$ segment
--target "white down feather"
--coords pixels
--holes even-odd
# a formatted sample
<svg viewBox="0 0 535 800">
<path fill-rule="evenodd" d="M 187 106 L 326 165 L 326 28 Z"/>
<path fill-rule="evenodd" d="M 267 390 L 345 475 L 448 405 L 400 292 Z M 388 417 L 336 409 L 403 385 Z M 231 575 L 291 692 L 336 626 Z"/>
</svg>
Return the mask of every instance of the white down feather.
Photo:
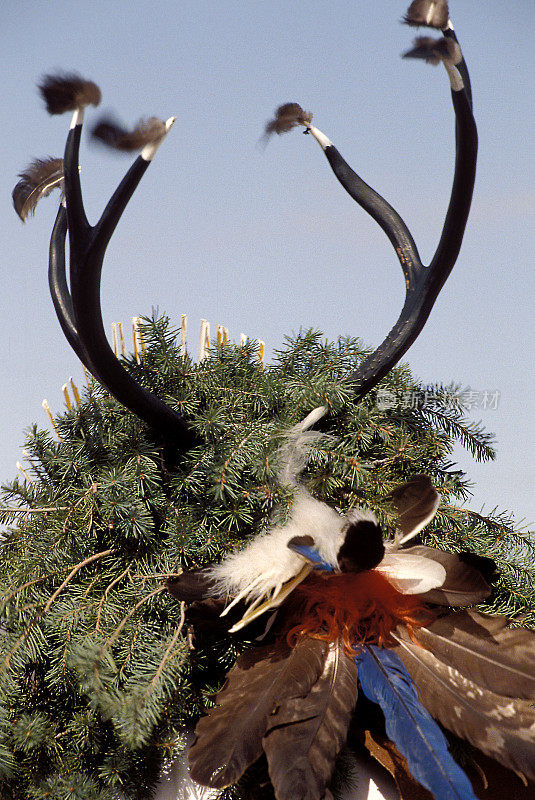
<svg viewBox="0 0 535 800">
<path fill-rule="evenodd" d="M 317 549 L 324 561 L 333 566 L 337 567 L 337 554 L 343 542 L 344 536 L 342 532 L 348 521 L 326 504 L 312 497 L 306 489 L 300 487 L 295 494 L 291 515 L 284 524 L 273 527 L 250 543 L 244 550 L 229 556 L 220 564 L 212 567 L 212 574 L 217 584 L 217 589 L 227 596 L 233 596 L 251 587 L 244 597 L 247 601 L 265 596 L 278 586 L 295 576 L 303 568 L 304 560 L 286 546 L 292 537 L 308 535 L 313 537 Z"/>
</svg>

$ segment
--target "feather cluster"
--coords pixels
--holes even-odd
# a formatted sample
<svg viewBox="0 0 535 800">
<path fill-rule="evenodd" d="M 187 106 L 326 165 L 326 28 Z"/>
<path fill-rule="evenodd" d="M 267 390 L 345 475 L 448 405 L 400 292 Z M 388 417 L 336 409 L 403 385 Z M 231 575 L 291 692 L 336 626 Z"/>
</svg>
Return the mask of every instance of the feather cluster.
<svg viewBox="0 0 535 800">
<path fill-rule="evenodd" d="M 403 58 L 420 58 L 433 65 L 436 65 L 442 62 L 453 65 L 458 64 L 462 58 L 462 54 L 459 45 L 455 40 L 448 38 L 435 39 L 431 37 L 417 37 L 414 41 L 414 47 L 403 54 Z"/>
<path fill-rule="evenodd" d="M 379 523 L 372 512 L 358 508 L 343 515 L 312 497 L 299 480 L 314 436 L 307 429 L 324 414 L 318 408 L 288 434 L 279 454 L 279 479 L 284 487 L 296 488 L 289 517 L 216 566 L 180 576 L 167 586 L 177 599 L 193 601 L 195 626 L 213 628 L 215 617 L 226 601 L 225 612 L 240 613 L 239 604 L 252 602 L 245 615 L 229 631 L 236 632 L 271 608 L 269 621 L 260 639 L 267 643 L 248 650 L 232 668 L 212 710 L 198 722 L 196 740 L 190 751 L 191 776 L 197 783 L 218 789 L 237 781 L 249 765 L 265 754 L 276 800 L 327 800 L 336 759 L 346 739 L 359 692 L 382 710 L 389 743 L 383 750 L 396 766 L 393 773 L 403 797 L 433 796 L 437 800 L 476 800 L 470 781 L 448 752 L 448 744 L 437 722 L 510 770 L 535 780 L 535 635 L 529 630 L 507 628 L 507 619 L 464 610 L 452 613 L 443 607 L 479 604 L 491 591 L 475 560 L 423 546 L 404 547 L 434 516 L 439 497 L 428 476 L 420 475 L 393 490 L 390 499 L 399 517 L 394 540 L 383 545 Z"/>
<path fill-rule="evenodd" d="M 414 0 L 411 4 L 403 20 L 407 24 L 411 26 L 423 26 L 430 27 L 442 30 L 446 28 L 449 20 L 449 12 L 447 0 Z"/>
<path fill-rule="evenodd" d="M 85 79 L 76 73 L 45 74 L 38 86 L 40 92 L 45 102 L 48 113 L 54 115 L 82 108 L 88 105 L 98 106 L 101 100 L 101 90 L 94 82 Z"/>
<path fill-rule="evenodd" d="M 20 179 L 14 188 L 12 194 L 13 203 L 15 210 L 23 222 L 30 216 L 34 214 L 37 204 L 42 197 L 48 196 L 53 189 L 63 187 L 64 174 L 63 159 L 50 157 L 43 159 L 35 159 L 23 172 L 19 173 Z"/>
<path fill-rule="evenodd" d="M 198 723 L 197 738 L 189 753 L 191 776 L 200 784 L 221 788 L 238 780 L 248 766 L 264 752 L 267 758 L 270 777 L 278 800 L 295 800 L 299 798 L 322 800 L 331 777 L 336 757 L 346 739 L 350 720 L 357 698 L 357 670 L 354 662 L 346 657 L 340 646 L 330 646 L 312 638 L 303 638 L 292 650 L 282 643 L 257 648 L 242 655 L 229 673 L 227 682 L 216 698 L 216 706 Z"/>
<path fill-rule="evenodd" d="M 92 138 L 114 149 L 125 152 L 130 152 L 142 149 L 145 145 L 157 141 L 166 135 L 166 126 L 164 121 L 156 117 L 140 120 L 135 127 L 129 130 L 109 117 L 102 117 L 91 131 Z"/>
<path fill-rule="evenodd" d="M 300 105 L 296 103 L 287 103 L 278 107 L 275 113 L 275 117 L 266 124 L 265 129 L 265 136 L 268 137 L 275 133 L 279 135 L 288 132 L 298 125 L 302 125 L 306 126 L 310 124 L 313 117 L 312 113 L 304 111 Z"/>
<path fill-rule="evenodd" d="M 418 687 L 421 702 L 442 725 L 506 767 L 521 773 L 529 779 L 535 779 L 535 649 L 533 632 L 525 629 L 509 629 L 505 617 L 490 616 L 471 611 L 446 615 L 418 632 L 417 637 L 423 646 L 414 643 L 401 627 L 394 635 L 398 645 L 396 650 Z"/>
</svg>

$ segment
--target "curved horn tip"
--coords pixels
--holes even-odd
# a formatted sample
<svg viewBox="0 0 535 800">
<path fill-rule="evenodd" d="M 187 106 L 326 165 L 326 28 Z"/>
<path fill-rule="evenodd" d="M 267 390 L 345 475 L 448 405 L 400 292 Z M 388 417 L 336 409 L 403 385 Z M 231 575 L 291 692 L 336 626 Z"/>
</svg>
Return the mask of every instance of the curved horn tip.
<svg viewBox="0 0 535 800">
<path fill-rule="evenodd" d="M 331 140 L 321 131 L 310 123 L 307 127 L 306 133 L 310 133 L 316 140 L 324 152 L 328 147 L 332 146 Z"/>
<path fill-rule="evenodd" d="M 147 143 L 139 155 L 146 161 L 151 161 L 171 128 L 177 119 L 176 115 L 171 117 L 164 122 L 165 130 L 164 134 L 160 137 L 151 142 Z"/>
</svg>

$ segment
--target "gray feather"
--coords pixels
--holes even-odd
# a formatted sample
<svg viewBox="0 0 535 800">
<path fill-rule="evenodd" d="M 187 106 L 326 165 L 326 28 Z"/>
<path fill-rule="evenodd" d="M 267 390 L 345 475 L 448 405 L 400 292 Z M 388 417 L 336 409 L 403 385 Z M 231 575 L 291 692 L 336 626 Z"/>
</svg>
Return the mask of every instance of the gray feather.
<svg viewBox="0 0 535 800">
<path fill-rule="evenodd" d="M 12 196 L 14 208 L 22 221 L 26 220 L 28 216 L 33 215 L 40 199 L 49 195 L 54 188 L 63 188 L 64 173 L 63 168 L 63 159 L 49 157 L 44 159 L 35 159 L 23 172 L 19 173 L 20 180 L 13 189 Z"/>
</svg>

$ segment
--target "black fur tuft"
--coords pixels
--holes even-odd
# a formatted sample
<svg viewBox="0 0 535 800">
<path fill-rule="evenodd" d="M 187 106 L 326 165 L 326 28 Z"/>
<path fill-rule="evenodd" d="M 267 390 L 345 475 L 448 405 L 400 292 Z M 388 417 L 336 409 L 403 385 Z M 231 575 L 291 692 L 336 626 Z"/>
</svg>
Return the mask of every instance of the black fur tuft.
<svg viewBox="0 0 535 800">
<path fill-rule="evenodd" d="M 339 566 L 342 572 L 359 572 L 372 569 L 380 563 L 384 556 L 385 551 L 381 527 L 373 522 L 366 520 L 360 520 L 346 527 L 345 540 L 337 555 Z"/>
</svg>

